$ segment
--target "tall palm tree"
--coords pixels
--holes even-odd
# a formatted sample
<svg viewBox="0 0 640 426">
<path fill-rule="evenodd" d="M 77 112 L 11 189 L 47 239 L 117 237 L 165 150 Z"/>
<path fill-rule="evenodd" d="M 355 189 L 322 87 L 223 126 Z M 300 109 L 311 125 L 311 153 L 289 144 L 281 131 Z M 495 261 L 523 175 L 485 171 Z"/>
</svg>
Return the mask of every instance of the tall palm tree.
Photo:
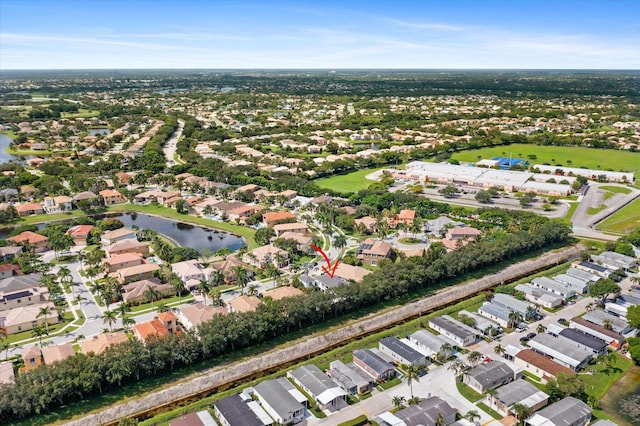
<svg viewBox="0 0 640 426">
<path fill-rule="evenodd" d="M 472 366 L 476 366 L 483 358 L 483 354 L 477 351 L 472 351 L 468 356 L 467 358 L 469 362 L 470 362 Z"/>
<path fill-rule="evenodd" d="M 473 423 L 474 423 L 481 418 L 481 417 L 477 410 L 469 410 L 465 416 L 466 419 Z"/>
<path fill-rule="evenodd" d="M 237 266 L 233 267 L 232 271 L 236 284 L 240 286 L 242 290 L 242 294 L 244 292 L 244 288 L 248 282 L 249 281 L 248 276 L 246 269 L 241 266 Z"/>
<path fill-rule="evenodd" d="M 490 395 L 491 403 L 492 410 L 497 396 L 497 391 L 495 388 L 491 388 L 486 391 L 488 398 Z"/>
<path fill-rule="evenodd" d="M 449 358 L 453 352 L 454 349 L 452 345 L 448 343 L 443 343 L 445 344 L 442 344 L 439 351 L 438 352 L 437 357 L 441 360 L 445 360 Z"/>
<path fill-rule="evenodd" d="M 48 335 L 48 331 L 41 325 L 36 325 L 32 330 L 32 336 L 38 338 L 40 347 L 42 348 L 42 337 L 46 335 Z"/>
<path fill-rule="evenodd" d="M 131 311 L 131 309 L 128 303 L 124 302 L 117 307 L 117 311 L 120 315 L 123 320 L 125 318 L 127 313 Z"/>
<path fill-rule="evenodd" d="M 104 323 L 108 324 L 110 332 L 111 330 L 112 332 L 112 325 L 117 322 L 117 314 L 115 311 L 107 310 L 103 312 L 103 323 Z"/>
<path fill-rule="evenodd" d="M 510 327 L 514 327 L 522 321 L 522 316 L 519 312 L 513 311 L 509 313 L 508 319 L 508 323 Z"/>
<path fill-rule="evenodd" d="M 412 365 L 402 365 L 402 370 L 404 371 L 407 382 L 410 388 L 410 394 L 413 399 L 413 391 L 412 386 L 414 381 L 419 381 L 420 375 L 419 375 L 423 368 L 422 366 Z"/>
<path fill-rule="evenodd" d="M 48 325 L 48 316 L 51 312 L 51 307 L 49 306 L 45 306 L 40 308 L 38 313 L 35 318 L 44 317 L 45 321 L 45 323 L 46 333 L 49 334 Z"/>
<path fill-rule="evenodd" d="M 223 273 L 217 270 L 216 270 L 212 272 L 211 279 L 211 285 L 217 287 L 221 286 L 225 283 L 225 279 Z"/>
<path fill-rule="evenodd" d="M 503 355 L 505 353 L 505 349 L 499 344 L 498 345 L 494 347 L 494 352 L 498 355 Z"/>
<path fill-rule="evenodd" d="M 510 406 L 510 410 L 514 413 L 518 421 L 519 425 L 524 425 L 525 419 L 529 417 L 532 413 L 532 409 L 528 406 L 524 404 L 519 403 L 515 403 Z"/>
<path fill-rule="evenodd" d="M 210 286 L 208 282 L 204 279 L 200 281 L 197 288 L 202 294 L 204 298 L 204 304 L 206 307 L 207 303 L 207 295 L 209 291 Z"/>
<path fill-rule="evenodd" d="M 212 305 L 215 306 L 220 306 L 222 301 L 222 298 L 221 293 L 219 289 L 215 287 L 211 287 L 209 291 L 209 296 L 211 300 Z"/>
<path fill-rule="evenodd" d="M 258 294 L 258 286 L 254 285 L 250 285 L 247 290 L 247 295 L 252 296 L 257 296 Z"/>
<path fill-rule="evenodd" d="M 340 234 L 338 234 L 334 239 L 333 244 L 336 248 L 341 249 L 347 245 L 347 239 L 344 235 Z"/>
<path fill-rule="evenodd" d="M 536 330 L 538 334 L 544 333 L 546 331 L 546 327 L 542 324 L 539 324 L 536 329 Z"/>
<path fill-rule="evenodd" d="M 176 280 L 171 280 L 171 285 L 175 293 L 179 298 L 179 302 L 181 302 L 181 298 L 184 287 L 183 283 L 178 279 L 174 279 Z"/>
</svg>

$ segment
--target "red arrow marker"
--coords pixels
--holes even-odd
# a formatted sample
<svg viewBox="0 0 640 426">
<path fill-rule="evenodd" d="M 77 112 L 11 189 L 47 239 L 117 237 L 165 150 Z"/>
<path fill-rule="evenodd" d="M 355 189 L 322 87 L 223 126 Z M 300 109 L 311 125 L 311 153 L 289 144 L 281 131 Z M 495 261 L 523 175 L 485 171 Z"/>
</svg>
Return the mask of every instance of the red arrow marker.
<svg viewBox="0 0 640 426">
<path fill-rule="evenodd" d="M 339 263 L 339 259 L 336 259 L 335 263 L 332 268 L 331 262 L 327 254 L 320 248 L 314 245 L 310 245 L 310 247 L 321 254 L 324 258 L 327 263 L 327 266 L 323 266 L 322 268 L 324 272 L 332 278 L 333 278 L 337 267 Z"/>
</svg>

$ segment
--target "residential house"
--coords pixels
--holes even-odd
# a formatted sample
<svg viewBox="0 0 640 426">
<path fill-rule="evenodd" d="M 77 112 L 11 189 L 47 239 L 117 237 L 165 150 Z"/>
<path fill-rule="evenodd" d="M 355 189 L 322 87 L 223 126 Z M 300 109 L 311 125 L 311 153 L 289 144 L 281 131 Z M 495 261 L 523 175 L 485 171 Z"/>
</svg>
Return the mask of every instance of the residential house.
<svg viewBox="0 0 640 426">
<path fill-rule="evenodd" d="M 216 315 L 224 315 L 228 314 L 228 309 L 220 306 L 211 306 L 213 305 L 206 306 L 202 303 L 196 303 L 194 304 L 184 305 L 177 308 L 177 318 L 184 328 L 189 330 L 194 329 L 205 322 L 209 321 Z"/>
<path fill-rule="evenodd" d="M 23 246 L 6 246 L 4 247 L 0 247 L 0 262 L 12 262 L 18 254 L 23 251 Z"/>
<path fill-rule="evenodd" d="M 461 226 L 455 226 L 452 228 L 448 229 L 444 238 L 450 241 L 464 240 L 469 241 L 476 241 L 477 237 L 481 235 L 481 231 L 477 229 L 471 227 Z"/>
<path fill-rule="evenodd" d="M 132 253 L 138 253 L 144 256 L 148 255 L 150 251 L 149 248 L 149 242 L 140 242 L 133 238 L 129 238 L 122 240 L 118 241 L 110 245 L 105 247 L 105 252 L 110 256 L 114 256 L 119 254 Z"/>
<path fill-rule="evenodd" d="M 48 237 L 36 233 L 31 231 L 25 231 L 21 233 L 12 237 L 7 238 L 7 241 L 24 246 L 33 246 L 35 252 L 40 253 L 48 250 Z"/>
<path fill-rule="evenodd" d="M 8 335 L 31 330 L 38 325 L 42 325 L 46 322 L 51 325 L 60 322 L 56 313 L 54 304 L 50 301 L 45 303 L 35 304 L 13 308 L 5 311 L 0 311 L 0 327 L 4 327 Z M 44 316 L 40 316 L 40 308 L 47 307 L 51 313 L 45 321 Z"/>
<path fill-rule="evenodd" d="M 471 327 L 479 331 L 485 335 L 495 336 L 498 333 L 502 332 L 502 328 L 499 323 L 488 318 L 478 313 L 462 310 L 458 312 L 458 318 L 462 320 L 463 317 L 466 317 L 474 321 Z"/>
<path fill-rule="evenodd" d="M 237 312 L 240 313 L 248 312 L 252 312 L 256 310 L 258 306 L 262 303 L 261 299 L 255 296 L 243 295 L 226 301 L 229 313 Z"/>
<path fill-rule="evenodd" d="M 515 290 L 523 292 L 526 300 L 544 307 L 551 309 L 562 305 L 564 298 L 559 295 L 545 291 L 530 284 L 520 284 L 515 287 Z"/>
<path fill-rule="evenodd" d="M 146 342 L 154 336 L 158 338 L 161 338 L 168 335 L 169 331 L 167 327 L 160 319 L 154 317 L 154 319 L 147 321 L 135 324 L 133 327 L 133 333 L 136 338 L 144 342 Z"/>
<path fill-rule="evenodd" d="M 396 372 L 395 367 L 390 363 L 367 348 L 362 350 L 355 350 L 353 353 L 353 363 L 376 382 L 383 382 L 396 376 Z"/>
<path fill-rule="evenodd" d="M 259 247 L 250 252 L 243 255 L 243 262 L 259 268 L 265 268 L 269 263 L 279 268 L 286 267 L 289 263 L 289 253 L 283 250 L 271 244 Z"/>
<path fill-rule="evenodd" d="M 103 199 L 105 206 L 108 206 L 112 205 L 125 203 L 127 202 L 127 198 L 119 192 L 111 189 L 106 189 L 99 192 L 99 194 Z"/>
<path fill-rule="evenodd" d="M 363 374 L 350 367 L 339 360 L 335 360 L 330 363 L 329 376 L 347 392 L 352 395 L 359 395 L 372 390 L 372 388 L 370 379 L 363 377 Z"/>
<path fill-rule="evenodd" d="M 443 344 L 445 347 L 450 346 L 452 349 L 456 344 L 454 341 L 442 335 L 436 335 L 426 330 L 422 329 L 408 335 L 409 341 L 413 343 L 417 347 L 424 352 L 433 360 L 434 360 L 440 356 L 447 358 L 452 354 L 453 349 L 450 351 L 443 351 Z"/>
<path fill-rule="evenodd" d="M 211 263 L 211 267 L 220 272 L 224 275 L 225 281 L 229 283 L 235 282 L 236 268 L 242 268 L 246 273 L 248 279 L 251 280 L 254 274 L 251 268 L 236 257 L 232 255 L 227 255 L 223 261 Z"/>
<path fill-rule="evenodd" d="M 152 278 L 156 271 L 160 270 L 160 268 L 157 264 L 153 263 L 147 263 L 139 265 L 121 269 L 115 272 L 114 275 L 118 280 L 122 284 L 126 284 L 130 282 L 143 280 Z"/>
<path fill-rule="evenodd" d="M 93 353 L 97 355 L 103 352 L 110 346 L 130 341 L 124 331 L 120 331 L 116 332 L 102 333 L 79 343 L 80 348 L 79 352 L 86 354 Z"/>
<path fill-rule="evenodd" d="M 254 394 L 258 399 L 263 409 L 280 425 L 289 425 L 301 422 L 304 418 L 305 412 L 305 406 L 298 401 L 289 391 L 282 386 L 280 381 L 276 380 L 267 380 L 257 384 L 254 388 Z"/>
<path fill-rule="evenodd" d="M 340 262 L 336 268 L 334 272 L 334 277 L 342 279 L 346 281 L 352 281 L 358 283 L 362 282 L 365 276 L 373 272 L 357 266 L 353 266 L 342 262 Z"/>
<path fill-rule="evenodd" d="M 396 215 L 396 219 L 398 223 L 402 223 L 409 227 L 411 227 L 412 226 L 416 216 L 416 211 L 414 210 L 407 209 L 403 209 Z"/>
<path fill-rule="evenodd" d="M 10 277 L 0 282 L 0 312 L 16 308 L 33 305 L 47 303 L 49 299 L 49 291 L 47 287 L 43 286 L 33 278 L 41 276 L 38 274 L 30 274 L 26 280 L 21 276 Z M 24 286 L 33 282 L 34 286 L 29 287 Z M 5 281 L 9 281 L 5 285 Z"/>
<path fill-rule="evenodd" d="M 136 232 L 133 230 L 125 227 L 121 228 L 104 232 L 101 237 L 101 241 L 103 245 L 111 245 L 119 241 L 130 239 L 136 239 Z"/>
<path fill-rule="evenodd" d="M 203 410 L 196 413 L 190 413 L 179 417 L 169 422 L 169 426 L 217 426 L 217 423 L 211 415 L 207 410 Z"/>
<path fill-rule="evenodd" d="M 60 362 L 71 356 L 75 356 L 75 351 L 71 343 L 63 343 L 65 344 L 50 346 L 44 346 L 41 351 L 43 359 L 45 364 L 50 365 L 56 362 Z"/>
<path fill-rule="evenodd" d="M 290 286 L 281 286 L 270 290 L 265 291 L 263 294 L 264 297 L 269 297 L 273 300 L 281 300 L 286 298 L 297 297 L 305 294 L 304 292 L 294 287 Z"/>
<path fill-rule="evenodd" d="M 45 212 L 43 207 L 40 203 L 36 202 L 28 202 L 23 204 L 19 204 L 15 206 L 16 210 L 20 216 L 29 216 L 39 214 L 44 214 Z"/>
<path fill-rule="evenodd" d="M 589 286 L 588 282 L 578 277 L 573 276 L 566 274 L 557 274 L 553 279 L 558 282 L 570 287 L 572 289 L 578 294 L 582 294 L 587 292 Z"/>
<path fill-rule="evenodd" d="M 591 421 L 592 413 L 592 409 L 585 403 L 573 397 L 567 397 L 535 413 L 524 421 L 526 426 L 586 426 Z"/>
<path fill-rule="evenodd" d="M 0 385 L 5 384 L 15 384 L 15 374 L 13 366 L 13 362 L 9 361 L 4 362 L 0 363 Z"/>
<path fill-rule="evenodd" d="M 213 405 L 214 413 L 223 426 L 264 426 L 266 425 L 256 413 L 243 401 L 239 395 L 235 394 L 216 401 Z"/>
<path fill-rule="evenodd" d="M 121 289 L 123 301 L 127 303 L 139 303 L 148 300 L 146 293 L 149 288 L 153 288 L 162 297 L 166 297 L 175 294 L 175 291 L 172 285 L 167 283 L 161 283 L 160 279 L 156 278 L 147 279 L 133 282 L 123 285 Z"/>
<path fill-rule="evenodd" d="M 531 280 L 531 285 L 540 289 L 547 292 L 555 294 L 565 299 L 573 297 L 577 294 L 576 288 L 568 285 L 564 283 L 558 281 L 547 277 L 538 277 Z"/>
<path fill-rule="evenodd" d="M 584 281 L 588 284 L 592 284 L 599 280 L 601 277 L 584 270 L 575 268 L 571 266 L 566 272 L 567 275 L 574 276 Z"/>
<path fill-rule="evenodd" d="M 46 213 L 50 214 L 67 212 L 72 210 L 72 198 L 65 196 L 57 196 L 55 197 L 45 197 L 43 207 Z"/>
<path fill-rule="evenodd" d="M 211 268 L 205 268 L 194 259 L 180 262 L 171 264 L 171 269 L 182 281 L 187 289 L 192 289 L 196 288 L 201 280 L 209 281 L 212 270 Z"/>
<path fill-rule="evenodd" d="M 512 408 L 514 404 L 520 404 L 526 406 L 534 412 L 543 407 L 548 403 L 549 396 L 530 383 L 522 379 L 518 379 L 499 388 L 494 396 L 490 394 L 487 397 L 490 407 L 504 416 L 516 415 Z"/>
<path fill-rule="evenodd" d="M 506 384 L 522 376 L 522 371 L 514 365 L 509 365 L 505 362 L 494 360 L 495 361 L 481 364 L 464 374 L 463 378 L 463 382 L 468 385 L 473 389 L 480 393 L 485 393 L 488 389 L 492 389 Z"/>
<path fill-rule="evenodd" d="M 277 224 L 273 226 L 273 228 L 276 234 L 276 237 L 281 237 L 282 234 L 287 233 L 296 233 L 304 235 L 311 235 L 311 231 L 307 225 L 303 223 L 297 222 L 287 223 Z"/>
<path fill-rule="evenodd" d="M 312 364 L 308 365 L 304 365 L 288 372 L 286 376 L 311 396 L 322 409 L 339 409 L 346 405 L 346 399 L 347 393 L 335 382 L 321 371 L 317 366 Z"/>
<path fill-rule="evenodd" d="M 90 200 L 94 199 L 98 197 L 99 196 L 90 191 L 86 191 L 78 193 L 72 197 L 72 202 L 77 203 L 80 201 L 86 200 Z"/>
<path fill-rule="evenodd" d="M 606 326 L 611 328 L 612 331 L 622 334 L 629 334 L 633 329 L 626 319 L 611 314 L 599 309 L 594 309 L 586 312 L 582 317 L 585 320 L 600 326 L 602 327 Z"/>
<path fill-rule="evenodd" d="M 357 251 L 357 257 L 364 263 L 369 265 L 376 266 L 382 260 L 391 258 L 392 254 L 392 245 L 388 243 L 372 239 L 366 239 L 360 246 Z"/>
<path fill-rule="evenodd" d="M 86 241 L 91 231 L 94 227 L 93 225 L 77 225 L 72 227 L 67 230 L 66 234 L 71 236 L 73 240 L 75 245 L 86 245 L 87 243 Z"/>
<path fill-rule="evenodd" d="M 103 259 L 103 264 L 109 273 L 115 272 L 121 269 L 144 264 L 145 262 L 141 254 L 137 253 L 126 253 L 124 254 L 119 254 Z"/>
<path fill-rule="evenodd" d="M 265 227 L 272 227 L 277 224 L 283 221 L 289 221 L 297 219 L 294 213 L 288 212 L 267 212 L 262 215 L 262 222 Z"/>
<path fill-rule="evenodd" d="M 301 274 L 298 278 L 301 283 L 307 288 L 315 287 L 322 291 L 337 287 L 341 285 L 344 285 L 349 282 L 335 276 L 335 274 L 333 278 L 323 273 L 318 276 L 310 276 L 306 274 Z"/>
<path fill-rule="evenodd" d="M 609 262 L 613 261 L 613 264 L 617 266 L 617 269 L 622 269 L 627 271 L 632 269 L 638 265 L 638 260 L 634 257 L 610 251 L 607 251 L 600 254 L 600 258 L 607 259 L 609 260 Z"/>
<path fill-rule="evenodd" d="M 261 206 L 246 205 L 238 207 L 233 209 L 228 212 L 228 220 L 236 221 L 240 223 L 244 223 L 247 218 L 260 211 L 264 210 L 264 207 Z"/>
<path fill-rule="evenodd" d="M 364 216 L 364 217 L 357 219 L 354 220 L 356 227 L 360 227 L 361 226 L 369 233 L 373 233 L 376 231 L 377 221 L 375 218 L 368 216 Z"/>
<path fill-rule="evenodd" d="M 437 236 L 441 236 L 445 235 L 446 231 L 451 228 L 465 225 L 461 222 L 457 222 L 452 220 L 446 216 L 441 216 L 436 219 L 427 221 L 426 226 L 427 230 Z"/>
<path fill-rule="evenodd" d="M 491 302 L 494 304 L 500 305 L 510 310 L 510 311 L 519 313 L 523 319 L 528 319 L 532 318 L 537 314 L 537 310 L 535 306 L 525 301 L 521 301 L 510 295 L 500 293 L 496 293 L 493 297 Z"/>
<path fill-rule="evenodd" d="M 625 342 L 625 336 L 622 334 L 605 328 L 595 323 L 589 321 L 584 318 L 575 317 L 570 320 L 570 327 L 601 340 L 608 344 L 612 349 L 617 350 L 621 348 Z"/>
<path fill-rule="evenodd" d="M 12 264 L 8 264 L 4 263 L 5 264 L 0 264 L 0 280 L 12 277 L 15 275 L 13 274 L 20 272 L 20 268 L 19 265 Z"/>
<path fill-rule="evenodd" d="M 577 261 L 573 263 L 573 267 L 587 272 L 594 275 L 598 276 L 601 278 L 607 278 L 614 272 L 609 269 L 600 265 L 591 262 L 583 261 Z"/>
<path fill-rule="evenodd" d="M 430 396 L 416 404 L 405 408 L 392 413 L 388 411 L 381 414 L 376 418 L 376 422 L 382 426 L 447 426 L 455 424 L 457 411 L 453 408 L 444 400 L 436 396 Z"/>
<path fill-rule="evenodd" d="M 539 334 L 532 339 L 528 343 L 533 350 L 549 357 L 554 361 L 560 364 L 577 371 L 583 368 L 593 357 L 593 353 L 589 350 L 577 346 L 575 342 L 562 336 L 558 336 L 554 337 L 549 334 Z"/>
<path fill-rule="evenodd" d="M 44 363 L 40 347 L 37 345 L 29 346 L 23 349 L 21 353 L 21 356 L 24 362 L 24 366 L 19 370 L 22 372 L 30 371 L 35 369 Z"/>
<path fill-rule="evenodd" d="M 462 347 L 471 345 L 476 342 L 480 337 L 479 332 L 457 320 L 447 315 L 433 317 L 429 321 L 429 327 L 446 337 L 454 341 L 458 347 Z"/>
<path fill-rule="evenodd" d="M 427 363 L 426 356 L 394 336 L 390 336 L 384 338 L 379 341 L 379 349 L 384 353 L 388 355 L 400 364 L 415 366 L 425 366 Z"/>
<path fill-rule="evenodd" d="M 278 238 L 286 240 L 294 240 L 297 244 L 296 249 L 304 253 L 311 254 L 315 251 L 311 247 L 312 241 L 312 237 L 299 233 L 295 232 L 285 231 L 278 236 L 273 238 L 273 240 Z M 282 225 L 276 225 L 277 227 Z"/>
<path fill-rule="evenodd" d="M 607 349 L 608 343 L 600 339 L 578 330 L 570 328 L 566 328 L 559 332 L 559 335 L 575 342 L 577 346 L 585 350 L 592 352 L 596 357 L 607 353 Z"/>
<path fill-rule="evenodd" d="M 555 378 L 561 373 L 568 375 L 576 375 L 575 371 L 569 368 L 555 362 L 548 357 L 531 349 L 523 349 L 516 353 L 513 359 L 513 363 L 517 366 L 540 378 L 542 383 L 546 383 L 551 379 Z"/>
</svg>

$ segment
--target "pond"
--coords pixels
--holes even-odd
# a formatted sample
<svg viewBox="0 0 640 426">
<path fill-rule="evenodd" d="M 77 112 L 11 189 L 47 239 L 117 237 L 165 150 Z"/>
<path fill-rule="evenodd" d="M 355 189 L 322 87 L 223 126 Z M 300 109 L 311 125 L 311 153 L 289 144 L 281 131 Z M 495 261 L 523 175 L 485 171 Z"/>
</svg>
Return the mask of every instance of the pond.
<svg viewBox="0 0 640 426">
<path fill-rule="evenodd" d="M 19 158 L 4 151 L 11 145 L 12 139 L 8 135 L 4 133 L 0 133 L 0 164 L 8 162 L 11 160 L 15 160 Z"/>
<path fill-rule="evenodd" d="M 117 219 L 123 222 L 126 227 L 136 226 L 140 228 L 147 228 L 152 229 L 165 236 L 179 245 L 184 247 L 188 247 L 200 250 L 206 248 L 215 251 L 226 248 L 233 250 L 237 250 L 246 244 L 242 238 L 229 233 L 160 217 L 140 213 L 130 212 L 126 213 L 110 214 L 108 217 Z M 0 239 L 6 239 L 12 228 L 4 228 L 0 230 Z M 45 224 L 39 224 L 39 228 L 44 228 Z"/>
<path fill-rule="evenodd" d="M 630 370 L 616 383 L 611 387 L 605 396 L 600 402 L 601 408 L 617 422 L 620 426 L 640 424 L 640 367 L 636 366 Z"/>
</svg>

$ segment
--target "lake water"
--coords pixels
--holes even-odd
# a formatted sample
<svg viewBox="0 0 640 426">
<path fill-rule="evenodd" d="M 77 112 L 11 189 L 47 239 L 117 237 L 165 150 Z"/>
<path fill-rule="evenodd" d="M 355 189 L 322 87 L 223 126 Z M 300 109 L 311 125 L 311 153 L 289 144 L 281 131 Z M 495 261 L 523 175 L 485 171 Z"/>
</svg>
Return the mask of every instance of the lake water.
<svg viewBox="0 0 640 426">
<path fill-rule="evenodd" d="M 5 153 L 5 149 L 10 146 L 12 139 L 8 135 L 4 133 L 0 133 L 0 163 L 4 163 L 13 160 L 17 159 L 17 157 L 6 152 Z"/>
<path fill-rule="evenodd" d="M 640 367 L 635 366 L 625 374 L 620 380 L 611 387 L 605 396 L 600 402 L 601 408 L 617 422 L 621 426 L 640 425 Z"/>
<path fill-rule="evenodd" d="M 91 136 L 95 136 L 99 134 L 102 135 L 107 135 L 111 133 L 110 129 L 106 128 L 91 128 L 93 129 L 89 129 L 89 135 Z"/>
<path fill-rule="evenodd" d="M 240 237 L 224 232 L 163 218 L 140 213 L 129 212 L 113 215 L 109 215 L 110 218 L 115 218 L 123 222 L 125 226 L 130 228 L 135 225 L 140 228 L 145 228 L 152 229 L 174 241 L 181 246 L 186 247 L 190 247 L 198 250 L 206 248 L 216 251 L 225 248 L 236 250 L 245 245 L 244 240 Z M 0 229 L 0 239 L 6 239 L 11 230 L 10 228 Z M 46 224 L 39 224 L 39 228 L 43 228 Z"/>
</svg>

